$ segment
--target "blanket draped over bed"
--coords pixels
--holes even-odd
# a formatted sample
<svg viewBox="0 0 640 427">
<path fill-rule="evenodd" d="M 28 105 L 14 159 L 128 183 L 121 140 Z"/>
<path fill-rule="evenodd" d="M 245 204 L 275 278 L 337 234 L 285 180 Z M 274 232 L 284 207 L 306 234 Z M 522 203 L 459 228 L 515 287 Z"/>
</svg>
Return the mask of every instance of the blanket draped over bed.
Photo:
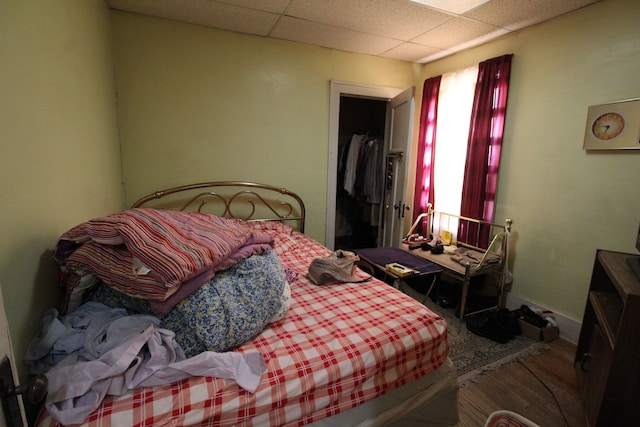
<svg viewBox="0 0 640 427">
<path fill-rule="evenodd" d="M 245 389 L 255 392 L 264 369 L 262 354 L 256 353 L 260 363 L 251 369 L 237 369 L 250 372 L 251 378 L 220 368 L 221 365 L 240 366 L 247 364 L 246 356 L 255 359 L 254 354 L 220 353 L 237 347 L 258 334 L 271 322 L 276 321 L 286 314 L 290 290 L 282 264 L 273 250 L 273 238 L 265 233 L 251 230 L 244 222 L 200 213 L 143 209 L 134 209 L 81 223 L 61 236 L 54 255 L 66 273 L 62 278 L 91 276 L 91 289 L 80 289 L 86 294 L 75 301 L 77 306 L 67 306 L 70 312 L 62 315 L 55 309 L 48 310 L 43 317 L 40 330 L 30 345 L 25 360 L 33 374 L 45 373 L 50 381 L 46 405 L 52 415 L 65 424 L 82 422 L 107 394 L 121 394 L 130 388 L 173 382 L 192 374 L 243 380 Z M 207 358 L 208 364 L 198 365 L 195 358 Z M 166 376 L 167 372 L 184 372 L 180 375 Z M 70 387 L 68 381 L 84 385 Z"/>
<path fill-rule="evenodd" d="M 192 282 L 200 285 L 213 276 L 215 272 L 229 267 L 242 258 L 262 250 L 271 243 L 268 237 L 252 236 L 249 228 L 234 220 L 201 213 L 137 208 L 88 221 L 73 228 L 62 235 L 57 245 L 54 256 L 59 262 L 72 269 L 87 270 L 99 277 L 102 281 L 128 295 L 151 300 L 166 300 L 182 286 L 187 286 Z"/>
<path fill-rule="evenodd" d="M 65 233 L 58 244 L 56 255 L 64 272 L 65 288 L 74 298 L 67 298 L 70 313 L 81 302 L 126 308 L 127 312 L 158 316 L 159 326 L 175 332 L 178 346 L 193 354 L 215 346 L 241 356 L 259 353 L 266 369 L 254 393 L 248 392 L 237 383 L 213 376 L 193 376 L 165 385 L 135 388 L 120 395 L 106 395 L 99 407 L 84 421 L 88 425 L 303 425 L 348 410 L 424 376 L 443 365 L 449 350 L 446 321 L 411 298 L 377 280 L 318 287 L 312 284 L 306 276 L 311 260 L 329 255 L 331 251 L 307 236 L 282 223 L 213 219 L 213 227 L 226 237 L 214 241 L 214 250 L 191 251 L 185 266 L 164 251 L 173 246 L 180 227 L 163 229 L 167 223 L 189 223 L 183 216 L 136 209 L 115 217 L 84 224 Z M 157 305 L 171 299 L 194 277 L 200 283 L 169 307 L 159 311 Z M 206 245 L 200 226 L 209 227 L 203 217 L 197 216 L 198 226 L 190 225 L 189 237 Z M 167 268 L 137 251 L 156 244 L 154 254 L 176 264 Z M 37 425 L 60 426 L 51 412 L 43 412 Z M 134 227 L 150 238 L 144 243 L 128 235 Z M 107 277 L 109 261 L 116 263 L 116 279 Z M 217 268 L 229 255 L 234 260 L 222 269 Z M 117 230 L 101 230 L 105 223 L 111 223 Z M 364 278 L 369 275 L 356 270 Z"/>
</svg>

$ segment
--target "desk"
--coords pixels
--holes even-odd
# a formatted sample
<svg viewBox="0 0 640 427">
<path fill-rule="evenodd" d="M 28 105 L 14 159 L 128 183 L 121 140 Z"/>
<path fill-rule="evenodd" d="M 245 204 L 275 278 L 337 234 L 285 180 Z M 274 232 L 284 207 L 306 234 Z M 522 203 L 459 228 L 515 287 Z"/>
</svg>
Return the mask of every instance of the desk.
<svg viewBox="0 0 640 427">
<path fill-rule="evenodd" d="M 439 282 L 440 276 L 442 269 L 437 265 L 412 254 L 400 248 L 390 247 L 374 248 L 355 249 L 354 251 L 361 259 L 370 263 L 379 273 L 383 275 L 382 280 L 386 281 L 390 279 L 394 288 L 399 289 L 401 282 L 416 284 L 428 283 L 428 288 L 424 299 L 426 299 L 435 285 Z M 396 262 L 415 271 L 418 273 L 402 277 L 397 275 L 390 271 L 386 270 L 385 265 Z"/>
</svg>

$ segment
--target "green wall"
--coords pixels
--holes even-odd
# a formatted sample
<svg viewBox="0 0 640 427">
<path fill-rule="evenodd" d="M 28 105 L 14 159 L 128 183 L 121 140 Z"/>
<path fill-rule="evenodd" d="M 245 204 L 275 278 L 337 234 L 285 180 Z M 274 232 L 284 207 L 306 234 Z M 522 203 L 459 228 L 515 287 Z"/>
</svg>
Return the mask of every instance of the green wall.
<svg viewBox="0 0 640 427">
<path fill-rule="evenodd" d="M 330 80 L 336 80 L 402 88 L 416 85 L 421 67 L 406 62 L 338 52 L 323 48 L 232 33 L 199 26 L 123 13 L 115 11 L 113 21 L 119 120 L 127 204 L 131 203 L 144 194 L 167 187 L 202 181 L 225 180 L 255 181 L 286 187 L 302 196 L 308 209 L 307 234 L 324 242 L 326 208 Z"/>
<path fill-rule="evenodd" d="M 426 66 L 423 77 L 427 78 L 507 53 L 514 53 L 497 203 L 497 218 L 511 217 L 514 221 L 513 293 L 581 321 L 596 248 L 635 253 L 634 244 L 640 218 L 640 150 L 620 152 L 587 153 L 582 149 L 588 106 L 632 98 L 640 98 L 640 2 L 636 0 L 605 0 L 598 3 L 488 44 Z"/>
<path fill-rule="evenodd" d="M 58 269 L 51 256 L 57 239 L 64 231 L 86 219 L 119 210 L 122 206 L 122 193 L 120 155 L 117 135 L 111 42 L 110 14 L 102 0 L 58 0 L 28 1 L 0 0 L 0 54 L 1 60 L 0 87 L 0 193 L 3 198 L 0 209 L 0 283 L 17 360 L 22 361 L 28 342 L 35 332 L 42 312 L 57 303 L 59 296 L 57 283 Z M 23 376 L 26 369 L 22 363 L 18 363 Z"/>
</svg>

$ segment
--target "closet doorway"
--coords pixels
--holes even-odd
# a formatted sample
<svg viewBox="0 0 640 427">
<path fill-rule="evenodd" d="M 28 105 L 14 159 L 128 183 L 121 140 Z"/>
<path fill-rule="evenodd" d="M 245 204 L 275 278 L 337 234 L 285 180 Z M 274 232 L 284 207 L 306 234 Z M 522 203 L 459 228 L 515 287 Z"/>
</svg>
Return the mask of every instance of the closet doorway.
<svg viewBox="0 0 640 427">
<path fill-rule="evenodd" d="M 406 164 L 409 152 L 413 113 L 414 95 L 413 87 L 404 91 L 400 89 L 339 82 L 331 82 L 329 165 L 328 176 L 326 246 L 332 249 L 354 249 L 368 247 L 400 245 L 403 229 L 404 213 L 409 210 L 404 199 L 407 176 Z"/>
<path fill-rule="evenodd" d="M 334 248 L 349 249 L 377 247 L 378 243 L 384 180 L 383 172 L 384 164 L 384 136 L 387 101 L 344 95 L 340 96 L 340 117 L 338 143 L 338 154 Z"/>
</svg>

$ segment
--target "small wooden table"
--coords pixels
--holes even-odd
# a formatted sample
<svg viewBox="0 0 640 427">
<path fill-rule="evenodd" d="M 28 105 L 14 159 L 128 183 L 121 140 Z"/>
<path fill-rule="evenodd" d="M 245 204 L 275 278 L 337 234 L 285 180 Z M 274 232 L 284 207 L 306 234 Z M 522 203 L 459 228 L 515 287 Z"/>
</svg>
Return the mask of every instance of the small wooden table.
<svg viewBox="0 0 640 427">
<path fill-rule="evenodd" d="M 426 283 L 428 288 L 425 296 L 425 300 L 430 294 L 435 285 L 439 282 L 442 270 L 439 266 L 420 257 L 414 255 L 400 248 L 392 247 L 383 247 L 381 248 L 371 248 L 355 249 L 354 252 L 363 260 L 370 263 L 376 270 L 378 278 L 386 282 L 391 284 L 395 289 L 400 289 L 401 282 L 413 285 L 412 288 L 422 289 Z M 415 273 L 407 276 L 401 276 L 385 268 L 385 266 L 392 263 L 397 263 L 415 271 Z"/>
</svg>

